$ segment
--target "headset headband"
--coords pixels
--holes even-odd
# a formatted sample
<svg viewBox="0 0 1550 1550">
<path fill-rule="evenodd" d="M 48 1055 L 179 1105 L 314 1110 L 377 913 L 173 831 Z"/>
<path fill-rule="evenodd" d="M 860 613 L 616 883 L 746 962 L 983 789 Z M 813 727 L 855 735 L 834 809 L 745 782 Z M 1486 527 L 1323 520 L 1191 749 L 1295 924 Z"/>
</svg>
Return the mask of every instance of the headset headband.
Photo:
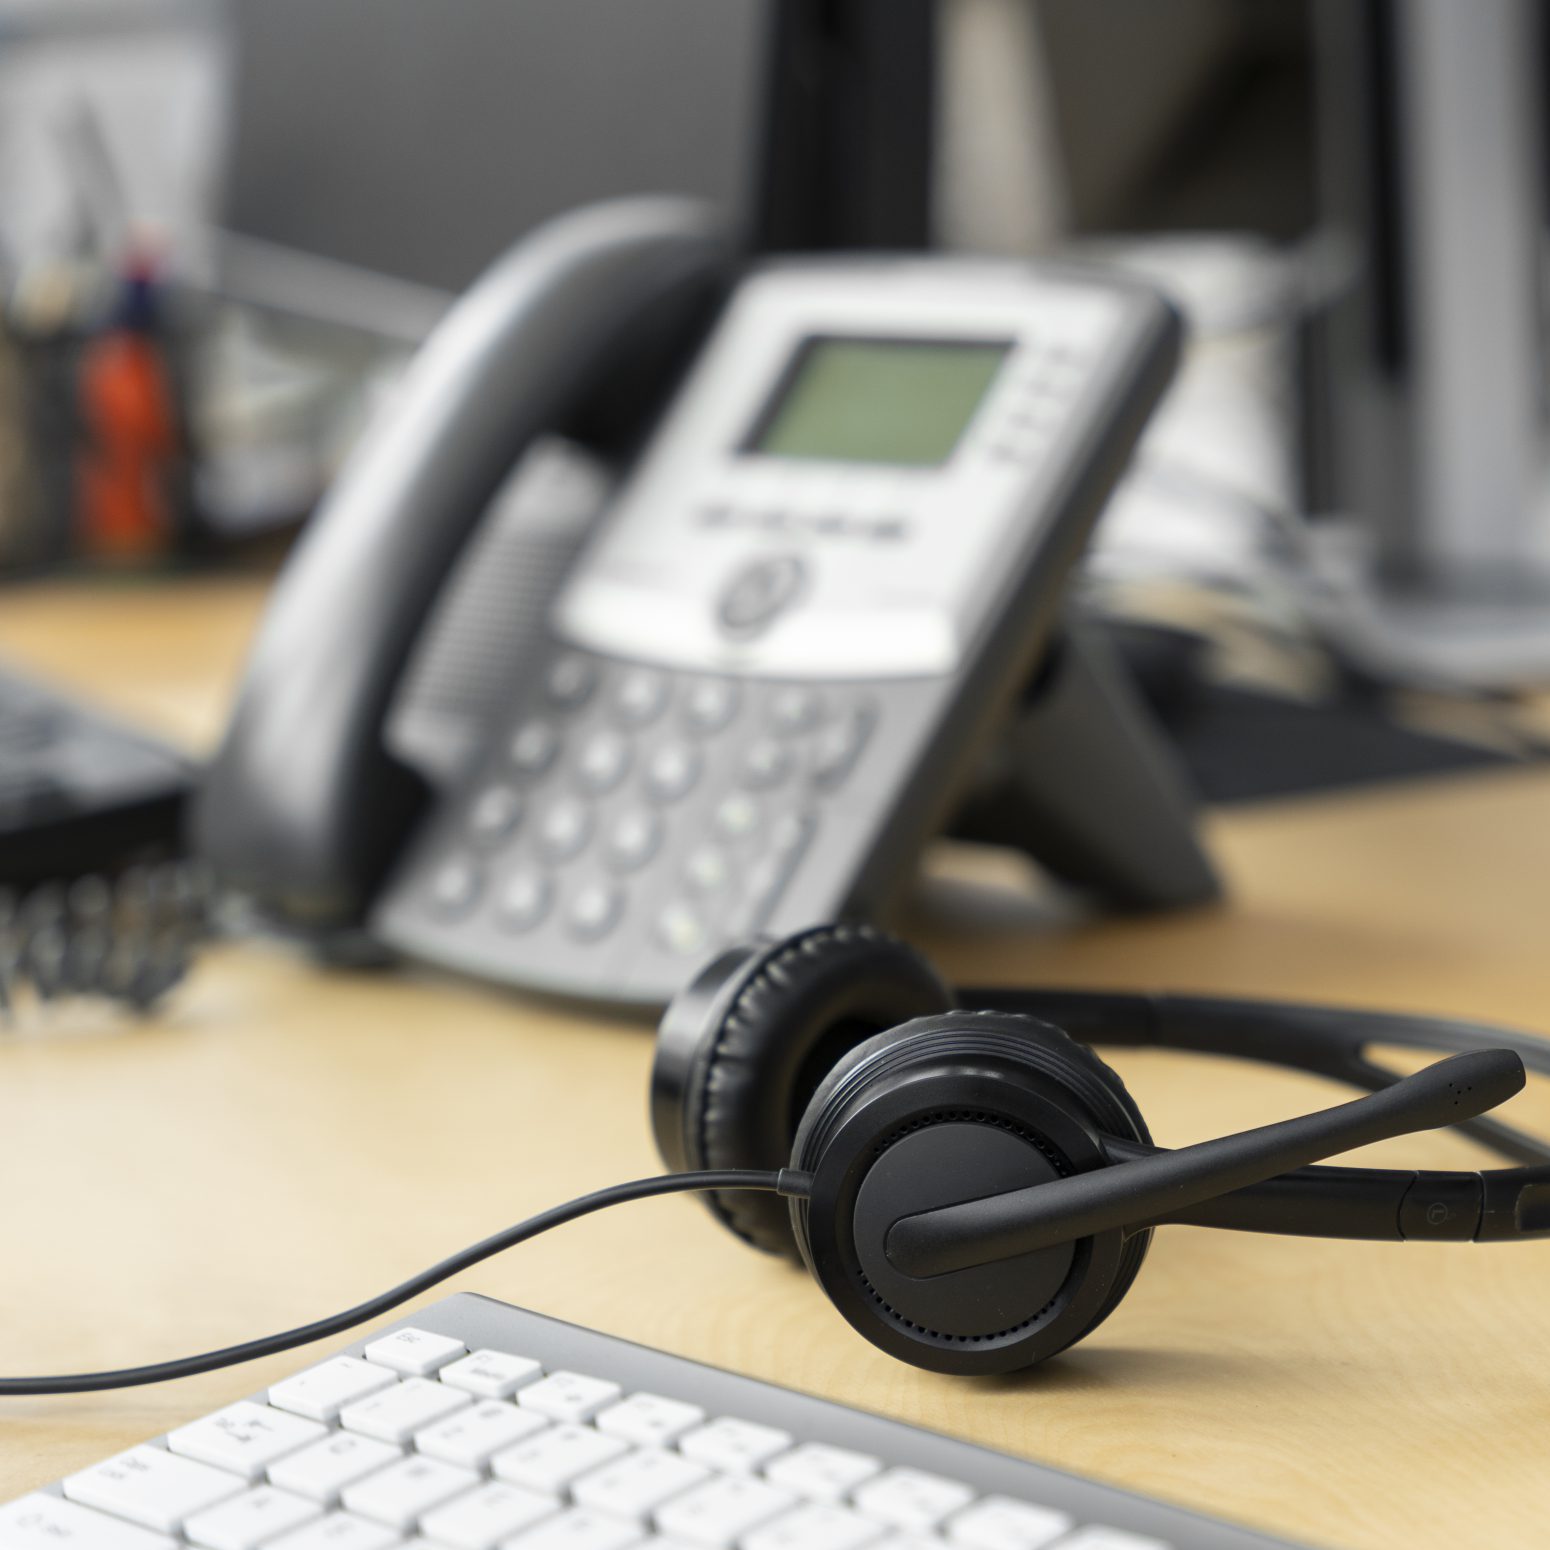
<svg viewBox="0 0 1550 1550">
<path fill-rule="evenodd" d="M 957 996 L 962 1007 L 1018 1012 L 1055 1024 L 1086 1044 L 1121 1047 L 1147 1047 L 1232 1057 L 1320 1075 L 1375 1092 L 1389 1087 L 1402 1076 L 1373 1061 L 1366 1052 L 1375 1043 L 1454 1052 L 1510 1047 L 1530 1070 L 1550 1077 L 1550 1039 L 1460 1021 L 1275 1002 L 1190 996 L 970 987 Z M 1310 1166 L 1155 1220 L 1166 1222 L 1318 1237 L 1381 1240 L 1497 1241 L 1550 1236 L 1550 1145 L 1499 1121 L 1482 1116 L 1454 1127 L 1520 1167 L 1479 1171 L 1404 1170 Z M 1153 1149 L 1129 1142 L 1111 1142 L 1107 1149 L 1116 1162 L 1150 1154 Z"/>
</svg>

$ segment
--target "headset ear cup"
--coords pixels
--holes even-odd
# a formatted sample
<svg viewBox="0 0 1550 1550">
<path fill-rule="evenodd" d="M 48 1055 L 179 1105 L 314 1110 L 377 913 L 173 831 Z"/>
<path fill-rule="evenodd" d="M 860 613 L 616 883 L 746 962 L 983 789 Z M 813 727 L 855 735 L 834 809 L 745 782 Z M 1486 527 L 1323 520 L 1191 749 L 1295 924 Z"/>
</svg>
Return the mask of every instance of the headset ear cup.
<svg viewBox="0 0 1550 1550">
<path fill-rule="evenodd" d="M 837 1088 L 862 1065 L 880 1053 L 919 1034 L 937 1031 L 940 1026 L 970 1027 L 1011 1032 L 1034 1041 L 1046 1054 L 1055 1076 L 1078 1097 L 1095 1128 L 1124 1139 L 1150 1144 L 1151 1138 L 1143 1116 L 1120 1076 L 1089 1047 L 1051 1024 L 1021 1014 L 991 1010 L 975 1011 L 953 1010 L 950 1017 L 937 1019 L 935 1014 L 923 1014 L 925 1020 L 893 1026 L 852 1045 L 832 1065 L 812 1093 L 794 1134 L 792 1165 L 810 1169 L 814 1159 L 804 1156 L 815 1119 L 824 1112 Z"/>
<path fill-rule="evenodd" d="M 898 939 L 867 925 L 844 923 L 814 928 L 784 940 L 762 943 L 719 959 L 670 1007 L 662 1022 L 653 1074 L 653 1122 L 663 1159 L 674 1168 L 773 1168 L 788 1164 L 796 1126 L 811 1092 L 837 1058 L 853 1045 L 890 1026 L 952 1008 L 952 994 L 923 957 Z M 742 1239 L 768 1252 L 796 1255 L 787 1205 L 777 1197 L 747 1191 L 706 1196 L 715 1215 Z"/>
<path fill-rule="evenodd" d="M 860 1333 L 891 1354 L 932 1370 L 967 1374 L 1011 1371 L 1046 1359 L 1085 1337 L 1116 1307 L 1138 1274 L 1151 1233 L 1111 1233 L 1081 1243 L 1070 1263 L 1021 1264 L 995 1274 L 973 1270 L 912 1282 L 876 1256 L 877 1217 L 971 1197 L 932 1194 L 953 1177 L 970 1179 L 983 1194 L 986 1179 L 1010 1166 L 1018 1181 L 1001 1187 L 1028 1188 L 1025 1159 L 1012 1164 L 995 1131 L 1015 1135 L 1055 1173 L 1103 1164 L 1102 1136 L 1149 1144 L 1145 1122 L 1117 1072 L 1062 1030 L 1030 1016 L 988 1010 L 925 1016 L 864 1040 L 839 1059 L 814 1091 L 794 1138 L 792 1166 L 814 1176 L 813 1195 L 793 1208 L 794 1231 L 804 1261 L 829 1298 Z M 876 1178 L 890 1206 L 864 1204 Z M 978 1327 L 988 1311 L 998 1318 L 1011 1310 L 1004 1326 Z"/>
</svg>

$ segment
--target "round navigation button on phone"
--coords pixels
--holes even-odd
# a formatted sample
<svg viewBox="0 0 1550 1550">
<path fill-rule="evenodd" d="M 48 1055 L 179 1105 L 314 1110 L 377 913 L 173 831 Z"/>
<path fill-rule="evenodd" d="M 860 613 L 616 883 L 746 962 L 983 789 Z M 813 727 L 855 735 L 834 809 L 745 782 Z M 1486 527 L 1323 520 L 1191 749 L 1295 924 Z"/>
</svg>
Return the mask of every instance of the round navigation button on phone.
<svg viewBox="0 0 1550 1550">
<path fill-rule="evenodd" d="M 807 567 L 801 556 L 787 554 L 765 557 L 744 564 L 732 574 L 724 586 L 716 605 L 716 617 L 723 631 L 734 636 L 745 636 L 763 629 L 799 595 L 806 581 Z"/>
</svg>

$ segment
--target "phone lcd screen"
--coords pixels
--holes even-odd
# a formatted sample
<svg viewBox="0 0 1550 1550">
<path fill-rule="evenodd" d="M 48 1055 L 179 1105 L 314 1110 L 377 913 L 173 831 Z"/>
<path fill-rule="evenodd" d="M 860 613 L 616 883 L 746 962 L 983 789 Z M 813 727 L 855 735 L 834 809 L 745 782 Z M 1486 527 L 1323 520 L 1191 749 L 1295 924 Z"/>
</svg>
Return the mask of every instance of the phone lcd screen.
<svg viewBox="0 0 1550 1550">
<path fill-rule="evenodd" d="M 925 467 L 945 463 L 988 390 L 1011 346 L 1005 341 L 976 342 L 814 337 L 804 342 L 786 372 L 771 404 L 763 411 L 745 450 L 780 457 Z"/>
</svg>

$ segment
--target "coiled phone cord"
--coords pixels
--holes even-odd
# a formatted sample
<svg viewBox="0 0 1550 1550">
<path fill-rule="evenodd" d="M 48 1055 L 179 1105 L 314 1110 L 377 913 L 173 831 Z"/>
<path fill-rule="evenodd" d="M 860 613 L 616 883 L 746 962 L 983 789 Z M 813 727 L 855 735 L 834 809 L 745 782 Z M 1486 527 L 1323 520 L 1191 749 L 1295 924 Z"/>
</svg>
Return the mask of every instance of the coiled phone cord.
<svg viewBox="0 0 1550 1550">
<path fill-rule="evenodd" d="M 130 867 L 115 876 L 89 874 L 67 882 L 42 883 L 25 890 L 0 888 L 0 1027 L 25 1027 L 30 1011 L 72 998 L 101 998 L 142 1014 L 153 1008 L 185 975 L 198 948 L 214 933 L 210 884 L 203 869 L 191 861 L 179 860 Z"/>
</svg>

